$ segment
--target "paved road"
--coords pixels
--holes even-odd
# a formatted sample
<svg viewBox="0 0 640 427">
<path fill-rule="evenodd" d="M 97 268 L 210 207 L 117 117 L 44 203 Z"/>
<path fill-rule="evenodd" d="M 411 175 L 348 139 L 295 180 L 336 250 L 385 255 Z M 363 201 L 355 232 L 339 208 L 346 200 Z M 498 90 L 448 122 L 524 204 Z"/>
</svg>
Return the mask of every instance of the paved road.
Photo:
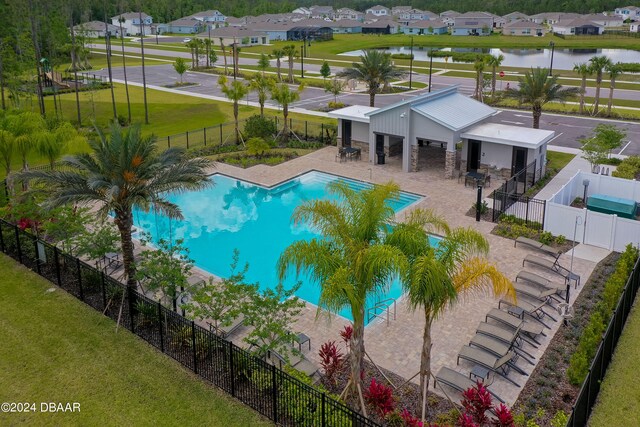
<svg viewBox="0 0 640 427">
<path fill-rule="evenodd" d="M 475 86 L 475 79 L 471 73 L 469 78 L 461 77 L 450 77 L 434 74 L 432 77 L 432 83 L 434 88 L 443 87 L 453 85 L 460 85 L 462 88 L 462 92 L 472 94 Z M 188 52 L 169 51 L 160 49 L 154 49 L 151 42 L 145 49 L 146 54 L 171 58 L 175 58 L 180 57 L 191 60 L 191 54 Z M 614 93 L 614 98 L 624 100 L 637 100 L 640 108 L 640 85 L 638 85 L 638 90 L 630 90 L 616 89 Z M 414 80 L 421 81 L 428 82 L 428 69 L 419 68 L 417 73 L 414 70 Z M 257 58 L 245 57 L 239 57 L 239 65 L 257 65 Z M 311 63 L 305 63 L 304 67 L 305 71 L 310 71 L 319 74 L 321 64 Z M 131 53 L 140 54 L 141 48 L 127 46 L 124 51 Z M 595 88 L 589 87 L 586 90 L 586 97 L 595 97 Z M 608 97 L 608 88 L 604 87 L 601 91 L 601 96 L 606 106 L 606 97 Z M 332 72 L 335 73 L 342 71 L 343 67 L 332 66 Z M 287 61 L 283 60 L 282 64 L 283 69 L 286 73 Z M 505 82 L 498 81 L 497 87 L 498 91 Z M 516 88 L 518 82 L 510 82 L 511 87 Z M 219 57 L 218 64 L 222 64 L 223 58 Z M 175 41 L 182 41 L 182 38 L 177 37 Z M 103 49 L 105 45 L 95 45 Z M 271 60 L 272 64 L 275 68 L 275 60 Z M 299 64 L 296 64 L 296 69 L 299 70 Z M 580 82 L 576 80 L 576 87 Z"/>
<path fill-rule="evenodd" d="M 541 128 L 556 131 L 557 135 L 551 144 L 565 147 L 580 148 L 579 140 L 589 135 L 594 127 L 601 123 L 612 123 L 627 132 L 627 142 L 617 154 L 632 155 L 640 155 L 640 123 L 628 122 L 550 114 L 544 113 L 541 120 Z M 217 76 L 200 73 L 187 72 L 183 80 L 198 84 L 195 86 L 179 88 L 179 92 L 209 95 L 225 98 L 217 83 Z M 179 78 L 171 64 L 147 67 L 146 72 L 147 85 L 164 86 L 178 82 Z M 302 93 L 300 102 L 295 103 L 294 107 L 315 110 L 326 105 L 334 97 L 319 88 L 309 87 Z M 500 110 L 499 114 L 490 119 L 497 123 L 517 125 L 528 127 L 532 125 L 532 117 L 529 111 Z M 425 93 L 427 88 L 409 93 L 376 95 L 376 106 L 381 107 L 412 97 Z M 338 100 L 350 105 L 368 105 L 369 101 L 368 94 L 344 94 L 339 96 Z M 142 83 L 141 67 L 127 67 L 127 76 L 130 82 Z M 121 68 L 113 68 L 113 78 L 120 80 L 124 78 Z M 473 91 L 473 86 L 461 85 L 461 92 L 469 94 Z M 257 96 L 251 92 L 247 98 L 248 102 L 257 102 Z M 96 75 L 107 76 L 107 70 L 95 71 Z M 434 84 L 435 88 L 448 86 L 445 83 Z M 416 76 L 416 80 L 426 80 L 428 76 Z M 269 100 L 269 105 L 277 105 Z"/>
</svg>

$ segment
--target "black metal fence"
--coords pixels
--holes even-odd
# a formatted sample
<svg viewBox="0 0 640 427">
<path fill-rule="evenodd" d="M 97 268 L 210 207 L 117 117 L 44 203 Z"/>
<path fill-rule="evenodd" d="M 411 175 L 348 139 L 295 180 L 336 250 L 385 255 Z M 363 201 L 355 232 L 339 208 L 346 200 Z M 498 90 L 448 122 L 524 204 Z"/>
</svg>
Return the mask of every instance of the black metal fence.
<svg viewBox="0 0 640 427">
<path fill-rule="evenodd" d="M 542 229 L 544 222 L 544 218 L 546 203 L 545 201 L 532 198 L 525 195 L 527 191 L 538 181 L 543 177 L 543 169 L 541 165 L 539 168 L 535 160 L 519 172 L 514 175 L 493 192 L 491 196 L 493 200 L 493 208 L 492 221 L 497 222 L 503 214 L 513 215 L 524 221 L 529 225 L 535 226 Z"/>
<path fill-rule="evenodd" d="M 159 141 L 166 140 L 167 147 L 175 147 L 194 148 L 227 144 L 236 143 L 235 126 L 234 122 L 227 122 L 221 124 L 196 130 L 189 131 L 182 133 L 158 138 Z M 337 125 L 311 121 L 288 118 L 288 128 L 293 134 L 290 140 L 313 141 L 327 145 L 334 143 L 337 135 Z M 284 126 L 284 119 L 276 116 L 274 117 L 268 117 L 275 122 L 277 132 L 282 131 Z M 242 134 L 245 120 L 239 120 L 239 129 Z"/>
<path fill-rule="evenodd" d="M 630 311 L 633 305 L 640 283 L 640 257 L 636 262 L 633 270 L 626 283 L 620 298 L 589 369 L 587 376 L 584 381 L 572 408 L 567 427 L 581 427 L 586 425 L 599 392 L 601 384 L 608 367 Z M 630 377 L 630 381 L 638 380 Z"/>
<path fill-rule="evenodd" d="M 237 346 L 141 294 L 75 257 L 3 220 L 0 220 L 0 250 L 93 308 L 114 320 L 118 318 L 122 306 L 120 321 L 123 326 L 192 371 L 279 425 L 290 426 L 331 426 L 374 427 L 379 425 L 348 407 Z"/>
</svg>

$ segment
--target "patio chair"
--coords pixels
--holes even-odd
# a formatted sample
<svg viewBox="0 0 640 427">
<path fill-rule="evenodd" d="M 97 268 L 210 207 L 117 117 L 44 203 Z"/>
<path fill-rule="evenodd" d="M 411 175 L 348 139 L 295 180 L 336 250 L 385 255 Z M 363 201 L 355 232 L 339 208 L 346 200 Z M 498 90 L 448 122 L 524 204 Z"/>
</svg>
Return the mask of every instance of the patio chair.
<svg viewBox="0 0 640 427">
<path fill-rule="evenodd" d="M 520 336 L 533 346 L 537 348 L 540 343 L 537 339 L 537 335 L 545 336 L 544 331 L 544 326 L 538 322 L 531 322 L 514 316 L 503 310 L 495 308 L 486 313 L 485 322 L 490 319 L 494 320 L 510 330 L 516 330 L 519 328 L 521 333 Z"/>
<path fill-rule="evenodd" d="M 548 270 L 561 276 L 565 279 L 565 283 L 569 283 L 572 279 L 575 283 L 576 289 L 580 284 L 580 276 L 570 271 L 566 268 L 559 264 L 558 259 L 551 260 L 546 258 L 541 257 L 534 254 L 528 254 L 523 260 L 523 268 L 526 263 L 532 264 L 544 269 Z"/>
<path fill-rule="evenodd" d="M 319 369 L 317 366 L 303 355 L 292 354 L 289 358 L 289 365 L 299 371 L 304 373 L 310 377 L 314 377 L 318 373 Z M 286 360 L 284 357 L 274 350 L 270 350 L 267 356 L 267 362 L 278 366 L 282 369 L 283 365 L 287 364 Z"/>
<path fill-rule="evenodd" d="M 463 374 L 447 367 L 442 367 L 435 376 L 434 383 L 434 388 L 437 383 L 446 385 L 460 392 L 464 392 L 468 389 L 476 386 L 476 382 L 470 379 L 470 378 Z M 505 401 L 485 386 L 490 394 L 500 402 L 503 403 Z"/>
<path fill-rule="evenodd" d="M 245 319 L 244 314 L 241 314 L 232 320 L 231 324 L 224 326 L 216 326 L 209 322 L 207 322 L 211 331 L 215 333 L 222 338 L 226 338 L 238 329 L 243 325 Z"/>
<path fill-rule="evenodd" d="M 562 297 L 563 292 L 566 297 L 566 285 L 554 283 L 548 279 L 544 277 L 534 273 L 528 271 L 522 270 L 517 274 L 516 279 L 517 283 L 519 279 L 523 280 L 540 288 L 544 291 L 549 290 L 554 290 L 555 292 L 550 296 L 552 297 L 560 302 L 564 302 L 564 298 L 561 299 L 555 296 Z M 536 296 L 535 294 L 530 296 Z"/>
<path fill-rule="evenodd" d="M 514 242 L 514 247 L 516 247 L 518 243 L 527 245 L 533 248 L 541 251 L 551 256 L 557 260 L 562 253 L 562 252 L 557 249 L 532 239 L 522 236 L 517 237 Z"/>
<path fill-rule="evenodd" d="M 469 345 L 477 347 L 489 352 L 499 357 L 506 355 L 510 351 L 516 352 L 516 357 L 513 361 L 514 363 L 521 354 L 517 351 L 518 347 L 515 344 L 515 340 L 510 344 L 496 339 L 484 334 L 477 333 L 470 341 Z M 527 361 L 529 364 L 534 365 L 533 361 L 522 355 L 523 360 Z M 519 369 L 516 366 L 515 369 Z"/>
<path fill-rule="evenodd" d="M 486 351 L 476 348 L 468 346 L 463 346 L 457 356 L 457 364 L 459 364 L 460 359 L 466 360 L 486 368 L 487 369 L 504 378 L 508 381 L 519 387 L 521 386 L 507 376 L 513 365 L 511 361 L 517 355 L 511 351 L 504 356 L 498 357 Z M 523 375 L 528 376 L 525 372 Z"/>
<path fill-rule="evenodd" d="M 336 156 L 336 161 L 342 162 L 347 160 L 347 154 L 344 148 L 343 147 L 339 147 Z"/>
<path fill-rule="evenodd" d="M 542 309 L 546 305 L 546 301 L 531 301 L 527 300 L 526 295 L 524 295 L 517 293 L 517 303 L 502 298 L 499 302 L 498 307 L 500 310 L 503 303 L 513 308 L 519 308 L 530 317 L 539 322 L 545 327 L 551 329 L 548 325 L 541 320 L 546 316 L 555 321 L 557 320 Z M 508 313 L 513 315 L 512 310 L 508 311 Z"/>
</svg>

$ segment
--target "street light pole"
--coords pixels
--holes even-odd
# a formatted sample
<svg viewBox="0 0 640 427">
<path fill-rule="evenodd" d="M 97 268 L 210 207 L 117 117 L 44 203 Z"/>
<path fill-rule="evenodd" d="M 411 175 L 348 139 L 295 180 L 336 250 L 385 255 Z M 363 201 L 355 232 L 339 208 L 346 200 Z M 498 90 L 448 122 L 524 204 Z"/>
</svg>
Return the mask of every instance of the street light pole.
<svg viewBox="0 0 640 427">
<path fill-rule="evenodd" d="M 303 40 L 301 54 L 301 78 L 304 78 L 304 57 L 306 41 L 306 37 L 303 36 Z"/>
<path fill-rule="evenodd" d="M 554 56 L 555 44 L 552 40 L 550 43 L 551 50 L 551 57 L 549 73 L 549 77 L 553 76 L 552 75 L 553 69 L 553 62 Z"/>
<path fill-rule="evenodd" d="M 431 92 L 432 73 L 433 53 L 433 48 L 431 48 L 430 51 L 430 60 L 429 75 L 428 88 L 428 92 Z"/>
<path fill-rule="evenodd" d="M 413 35 L 411 38 L 410 58 L 410 62 L 409 89 L 412 89 L 412 77 L 413 57 Z"/>
</svg>

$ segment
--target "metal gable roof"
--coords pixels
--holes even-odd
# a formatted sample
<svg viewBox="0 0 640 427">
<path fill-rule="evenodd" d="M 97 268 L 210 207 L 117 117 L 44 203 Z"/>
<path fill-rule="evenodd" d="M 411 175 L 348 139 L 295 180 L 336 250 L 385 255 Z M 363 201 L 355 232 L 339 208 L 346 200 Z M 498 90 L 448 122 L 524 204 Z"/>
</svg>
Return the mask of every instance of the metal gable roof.
<svg viewBox="0 0 640 427">
<path fill-rule="evenodd" d="M 426 102 L 412 105 L 411 110 L 444 126 L 452 130 L 456 131 L 464 129 L 485 119 L 495 114 L 496 110 L 484 104 L 459 93 L 454 92 L 441 97 L 426 100 Z"/>
</svg>

